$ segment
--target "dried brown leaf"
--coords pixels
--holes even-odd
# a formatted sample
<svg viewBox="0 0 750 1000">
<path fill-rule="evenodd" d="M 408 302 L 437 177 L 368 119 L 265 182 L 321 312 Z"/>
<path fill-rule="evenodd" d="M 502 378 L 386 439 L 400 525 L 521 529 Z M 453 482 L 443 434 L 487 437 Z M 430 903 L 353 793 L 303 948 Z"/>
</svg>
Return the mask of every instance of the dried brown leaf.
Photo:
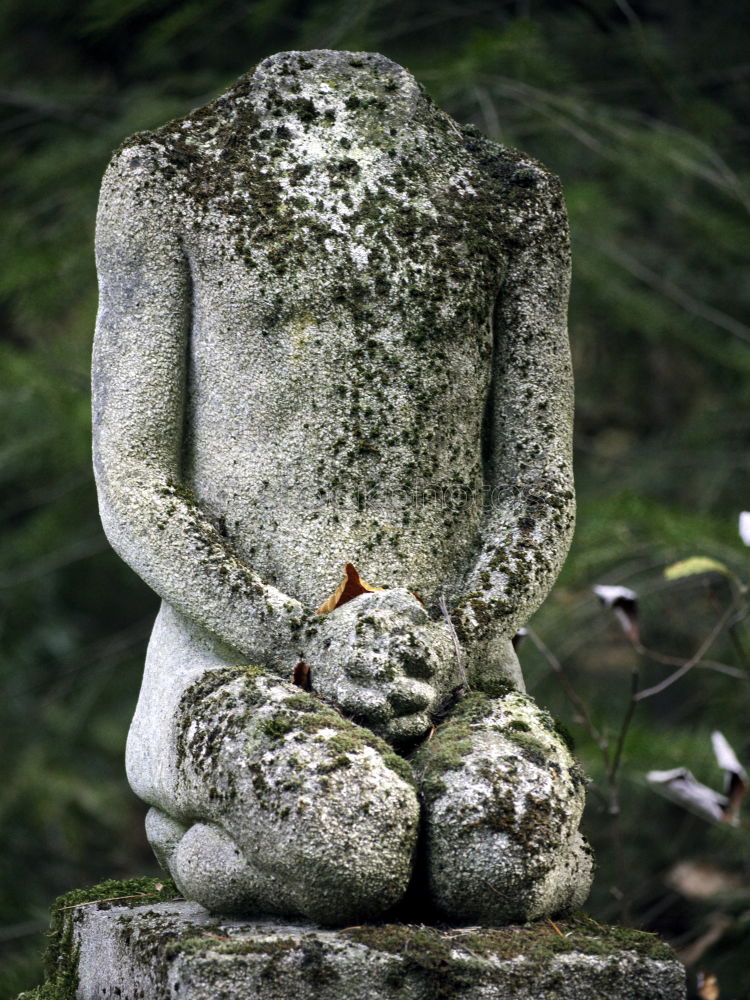
<svg viewBox="0 0 750 1000">
<path fill-rule="evenodd" d="M 719 984 L 717 978 L 714 974 L 700 971 L 697 976 L 698 996 L 702 1000 L 719 1000 L 720 994 Z"/>
<path fill-rule="evenodd" d="M 316 614 L 323 615 L 328 614 L 336 608 L 364 593 L 368 593 L 381 591 L 385 588 L 374 587 L 362 580 L 358 572 L 352 563 L 347 563 L 344 568 L 344 576 L 334 593 L 317 609 Z"/>
<path fill-rule="evenodd" d="M 300 661 L 295 666 L 292 673 L 291 680 L 292 684 L 301 688 L 306 691 L 310 690 L 311 685 L 310 680 L 310 669 L 307 663 Z"/>
</svg>

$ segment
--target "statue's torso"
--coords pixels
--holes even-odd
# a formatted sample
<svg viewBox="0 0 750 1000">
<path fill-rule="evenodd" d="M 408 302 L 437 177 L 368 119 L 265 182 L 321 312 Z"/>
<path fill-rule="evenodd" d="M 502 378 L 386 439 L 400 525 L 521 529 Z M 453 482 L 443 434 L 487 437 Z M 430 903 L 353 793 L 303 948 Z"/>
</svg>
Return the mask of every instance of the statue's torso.
<svg viewBox="0 0 750 1000">
<path fill-rule="evenodd" d="M 214 123 L 212 106 L 194 113 L 178 131 L 161 130 L 178 209 L 176 216 L 192 278 L 193 300 L 188 362 L 183 476 L 241 557 L 272 584 L 314 608 L 334 587 L 344 561 L 352 561 L 374 585 L 406 585 L 432 597 L 464 571 L 475 547 L 483 497 L 482 426 L 490 388 L 493 343 L 492 314 L 506 263 L 489 216 L 485 178 L 449 121 L 420 94 L 406 93 L 367 114 L 361 107 L 376 101 L 381 80 L 364 92 L 335 80 L 311 99 L 292 90 L 251 106 L 240 99 Z"/>
</svg>

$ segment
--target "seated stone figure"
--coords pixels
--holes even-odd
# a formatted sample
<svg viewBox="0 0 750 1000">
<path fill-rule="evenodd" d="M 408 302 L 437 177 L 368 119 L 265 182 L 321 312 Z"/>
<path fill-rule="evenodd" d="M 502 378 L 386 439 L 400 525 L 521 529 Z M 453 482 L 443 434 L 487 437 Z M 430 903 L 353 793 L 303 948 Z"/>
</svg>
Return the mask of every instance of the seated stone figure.
<svg viewBox="0 0 750 1000">
<path fill-rule="evenodd" d="M 568 235 L 559 183 L 540 164 L 458 125 L 434 105 L 408 72 L 380 55 L 322 51 L 284 53 L 267 59 L 214 102 L 155 131 L 136 134 L 119 148 L 104 178 L 98 222 L 97 255 L 101 294 L 94 359 L 95 464 L 103 525 L 114 548 L 162 598 L 127 748 L 127 773 L 134 792 L 151 806 L 146 829 L 156 855 L 187 897 L 220 911 L 296 915 L 332 925 L 374 918 L 400 902 L 411 882 L 427 912 L 455 921 L 498 923 L 551 914 L 582 904 L 590 885 L 591 855 L 578 831 L 584 792 L 576 764 L 545 713 L 528 698 L 510 639 L 547 594 L 566 552 L 575 516 L 570 451 L 572 392 L 565 317 L 569 275 Z M 381 589 L 316 615 L 348 561 Z M 309 691 L 289 681 L 300 662 L 309 670 Z"/>
</svg>

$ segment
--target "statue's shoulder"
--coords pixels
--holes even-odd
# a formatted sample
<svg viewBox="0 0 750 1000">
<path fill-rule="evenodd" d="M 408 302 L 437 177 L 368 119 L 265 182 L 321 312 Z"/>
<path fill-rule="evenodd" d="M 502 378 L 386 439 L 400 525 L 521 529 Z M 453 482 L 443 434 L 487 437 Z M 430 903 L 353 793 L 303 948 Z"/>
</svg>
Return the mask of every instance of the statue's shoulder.
<svg viewBox="0 0 750 1000">
<path fill-rule="evenodd" d="M 559 178 L 541 162 L 528 154 L 515 148 L 504 145 L 489 138 L 474 125 L 465 125 L 460 127 L 465 147 L 482 171 L 501 185 L 518 187 L 539 192 L 539 196 L 550 195 L 561 191 L 561 183 Z"/>
<path fill-rule="evenodd" d="M 111 237 L 141 234 L 148 240 L 165 228 L 171 228 L 173 199 L 165 190 L 162 175 L 166 162 L 157 145 L 152 140 L 153 133 L 139 132 L 125 140 L 114 152 L 105 171 L 101 185 L 97 215 L 97 252 L 101 254 Z"/>
<path fill-rule="evenodd" d="M 503 145 L 490 139 L 474 126 L 461 126 L 465 149 L 471 156 L 497 202 L 504 206 L 507 224 L 516 231 L 520 242 L 525 242 L 533 235 L 551 226 L 567 233 L 567 217 L 560 178 L 541 162 L 520 150 Z"/>
</svg>

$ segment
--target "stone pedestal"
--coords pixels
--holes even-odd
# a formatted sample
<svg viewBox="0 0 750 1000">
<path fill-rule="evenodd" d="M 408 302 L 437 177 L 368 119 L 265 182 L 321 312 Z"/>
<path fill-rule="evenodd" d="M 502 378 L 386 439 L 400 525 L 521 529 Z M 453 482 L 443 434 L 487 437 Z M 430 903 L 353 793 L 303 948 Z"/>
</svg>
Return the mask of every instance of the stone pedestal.
<svg viewBox="0 0 750 1000">
<path fill-rule="evenodd" d="M 587 1000 L 678 1000 L 685 997 L 685 971 L 668 948 L 652 935 L 603 926 L 586 917 L 497 928 L 438 928 L 401 924 L 362 925 L 332 931 L 298 921 L 225 919 L 182 899 L 158 901 L 162 893 L 153 893 L 154 902 L 146 896 L 69 904 L 57 913 L 48 965 L 54 996 L 64 1000 L 168 1000 L 441 1000 L 506 1000 Z"/>
</svg>

